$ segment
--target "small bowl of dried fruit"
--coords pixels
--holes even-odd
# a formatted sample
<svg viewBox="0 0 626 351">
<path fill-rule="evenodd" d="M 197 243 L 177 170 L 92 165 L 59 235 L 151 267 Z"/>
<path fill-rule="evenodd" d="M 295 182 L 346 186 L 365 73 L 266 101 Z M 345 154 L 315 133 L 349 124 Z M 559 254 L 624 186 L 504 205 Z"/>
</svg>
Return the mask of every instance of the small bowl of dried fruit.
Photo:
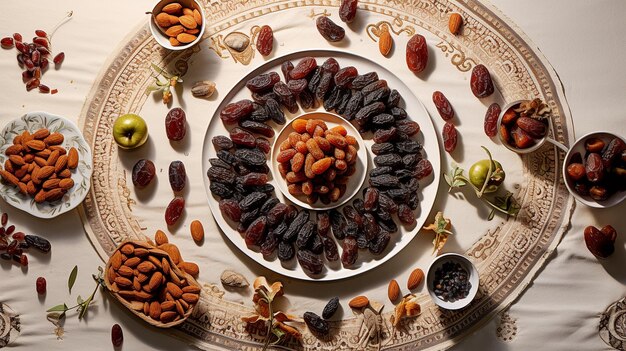
<svg viewBox="0 0 626 351">
<path fill-rule="evenodd" d="M 203 9 L 200 3 L 196 0 L 163 0 L 158 2 L 151 12 L 150 29 L 153 36 L 159 44 L 167 49 L 174 50 L 184 50 L 198 43 L 204 32 L 205 28 L 205 18 Z"/>
<path fill-rule="evenodd" d="M 477 293 L 479 284 L 479 275 L 477 270 L 473 263 L 466 257 L 462 255 L 454 253 L 448 253 L 439 256 L 432 262 L 428 269 L 426 277 L 426 285 L 429 293 L 433 301 L 439 306 L 448 310 L 457 310 L 465 307 L 471 303 Z"/>
<path fill-rule="evenodd" d="M 302 207 L 317 210 L 331 209 L 341 205 L 348 201 L 357 193 L 364 181 L 367 171 L 367 152 L 361 136 L 351 123 L 336 115 L 325 112 L 312 112 L 301 115 L 289 122 L 277 135 L 272 151 L 273 174 L 279 175 L 282 179 L 278 181 L 278 187 L 288 199 Z"/>
<path fill-rule="evenodd" d="M 503 145 L 510 150 L 520 154 L 530 153 L 538 149 L 546 142 L 550 142 L 567 153 L 567 147 L 547 136 L 550 126 L 550 116 L 551 110 L 547 105 L 539 99 L 532 100 L 518 100 L 508 104 L 503 108 L 497 122 L 498 136 Z"/>
<path fill-rule="evenodd" d="M 609 132 L 593 132 L 583 136 L 576 141 L 566 155 L 563 167 L 563 175 L 568 191 L 580 202 L 588 206 L 598 208 L 606 208 L 611 207 L 623 201 L 626 197 L 626 140 L 622 137 Z"/>
</svg>

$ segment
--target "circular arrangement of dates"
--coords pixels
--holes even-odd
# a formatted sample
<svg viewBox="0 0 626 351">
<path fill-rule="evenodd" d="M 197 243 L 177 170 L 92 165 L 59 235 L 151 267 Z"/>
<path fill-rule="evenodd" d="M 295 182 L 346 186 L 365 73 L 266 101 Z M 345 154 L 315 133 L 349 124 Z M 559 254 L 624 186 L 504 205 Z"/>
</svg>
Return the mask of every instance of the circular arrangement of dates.
<svg viewBox="0 0 626 351">
<path fill-rule="evenodd" d="M 206 133 L 203 150 L 203 168 L 209 204 L 216 221 L 229 239 L 245 254 L 265 267 L 283 275 L 305 280 L 336 280 L 356 275 L 376 267 L 395 255 L 410 242 L 424 223 L 434 203 L 440 176 L 440 156 L 437 135 L 428 113 L 406 85 L 385 68 L 364 58 L 347 53 L 329 50 L 310 50 L 273 59 L 247 75 L 230 92 L 216 111 Z M 303 178 L 290 186 L 306 187 L 324 179 L 323 193 L 317 193 L 315 202 L 330 204 L 322 210 L 303 208 L 285 197 L 276 187 L 288 185 L 286 176 L 271 171 L 272 153 L 278 154 L 274 139 L 285 124 L 302 115 L 313 111 L 324 111 L 338 115 L 352 124 L 364 141 L 366 152 L 358 152 L 366 174 L 362 187 L 342 201 L 331 199 L 334 187 L 342 186 L 341 182 L 327 181 L 336 177 L 336 167 L 330 167 L 319 175 L 311 174 L 311 183 Z M 293 170 L 293 158 L 289 157 L 282 168 Z M 303 129 L 303 139 L 315 138 Z M 338 161 L 334 155 L 325 155 L 333 161 Z M 296 153 L 296 140 L 290 153 Z M 348 182 L 361 177 L 346 177 Z M 296 156 L 296 170 L 301 166 Z"/>
</svg>

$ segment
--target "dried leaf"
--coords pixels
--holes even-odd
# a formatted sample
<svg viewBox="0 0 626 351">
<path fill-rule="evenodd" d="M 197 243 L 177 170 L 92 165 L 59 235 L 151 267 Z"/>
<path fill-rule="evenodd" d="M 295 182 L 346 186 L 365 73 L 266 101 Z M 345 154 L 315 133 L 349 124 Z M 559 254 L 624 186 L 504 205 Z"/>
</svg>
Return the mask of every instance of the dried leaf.
<svg viewBox="0 0 626 351">
<path fill-rule="evenodd" d="M 448 238 L 448 235 L 453 234 L 449 229 L 451 228 L 451 221 L 444 217 L 443 213 L 440 210 L 436 215 L 433 223 L 427 226 L 424 226 L 423 229 L 435 231 L 435 237 L 433 241 L 433 245 L 434 247 L 433 252 L 437 252 L 441 250 L 445 244 Z"/>
<path fill-rule="evenodd" d="M 68 308 L 66 304 L 59 304 L 47 310 L 46 312 L 63 312 L 67 311 Z"/>
<path fill-rule="evenodd" d="M 391 318 L 391 321 L 394 327 L 397 327 L 400 322 L 403 318 L 408 318 L 418 316 L 421 312 L 421 307 L 418 302 L 417 296 L 413 294 L 408 294 L 397 304 L 395 309 L 394 314 Z"/>
<path fill-rule="evenodd" d="M 71 291 L 74 284 L 76 280 L 78 271 L 78 267 L 76 266 L 74 266 L 73 270 L 72 270 L 68 279 L 68 284 L 69 292 L 71 295 Z"/>
<path fill-rule="evenodd" d="M 230 287 L 241 288 L 249 287 L 249 283 L 243 275 L 234 271 L 230 270 L 225 270 L 221 275 L 220 279 L 222 284 Z"/>
</svg>

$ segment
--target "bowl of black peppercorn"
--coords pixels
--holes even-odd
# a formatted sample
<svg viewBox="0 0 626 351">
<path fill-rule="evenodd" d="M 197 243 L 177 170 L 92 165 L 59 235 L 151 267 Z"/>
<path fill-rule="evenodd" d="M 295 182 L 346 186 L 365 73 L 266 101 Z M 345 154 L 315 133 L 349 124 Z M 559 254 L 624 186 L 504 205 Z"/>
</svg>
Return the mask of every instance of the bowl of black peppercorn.
<svg viewBox="0 0 626 351">
<path fill-rule="evenodd" d="M 439 256 L 432 262 L 427 271 L 426 283 L 428 291 L 431 297 L 436 304 L 441 307 L 448 310 L 457 310 L 466 307 L 474 298 L 478 290 L 479 282 L 479 277 L 478 272 L 473 263 L 466 257 L 462 255 L 454 253 L 448 253 Z"/>
</svg>

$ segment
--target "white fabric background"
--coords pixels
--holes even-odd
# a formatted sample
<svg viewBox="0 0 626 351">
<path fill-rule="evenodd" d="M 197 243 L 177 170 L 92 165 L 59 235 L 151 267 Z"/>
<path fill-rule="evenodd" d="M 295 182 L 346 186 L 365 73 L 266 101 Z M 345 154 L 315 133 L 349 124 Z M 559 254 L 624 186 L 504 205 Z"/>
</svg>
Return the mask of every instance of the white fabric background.
<svg viewBox="0 0 626 351">
<path fill-rule="evenodd" d="M 607 347 L 597 335 L 598 314 L 608 305 L 626 293 L 626 254 L 625 249 L 626 221 L 620 216 L 626 208 L 625 203 L 610 210 L 591 210 L 578 204 L 572 219 L 572 227 L 561 242 L 554 257 L 510 310 L 511 317 L 517 319 L 518 335 L 511 343 L 503 343 L 495 337 L 496 319 L 457 345 L 456 350 L 502 349 L 599 350 Z M 0 202 L 1 209 L 10 211 L 10 221 L 25 232 L 44 233 L 52 241 L 53 249 L 49 256 L 29 254 L 30 264 L 27 271 L 1 261 L 0 268 L 0 299 L 22 315 L 22 334 L 13 345 L 22 349 L 79 349 L 110 350 L 110 326 L 116 322 L 123 326 L 125 334 L 124 350 L 161 349 L 188 349 L 186 345 L 153 329 L 98 295 L 97 307 L 91 310 L 86 321 L 79 322 L 74 316 L 66 320 L 64 341 L 56 341 L 52 325 L 45 320 L 45 308 L 63 302 L 71 303 L 79 292 L 83 297 L 93 290 L 92 269 L 101 263 L 84 232 L 76 210 L 50 221 L 35 219 Z M 561 78 L 572 113 L 576 135 L 582 135 L 595 130 L 610 130 L 626 136 L 626 117 L 622 103 L 626 91 L 625 42 L 623 35 L 626 29 L 622 16 L 626 11 L 626 1 L 530 1 L 520 2 L 493 0 L 494 4 L 526 33 L 547 58 Z M 3 85 L 0 95 L 0 126 L 28 111 L 41 110 L 77 119 L 87 94 L 107 59 L 130 32 L 145 20 L 143 12 L 150 9 L 152 2 L 111 0 L 106 2 L 65 0 L 52 3 L 43 1 L 11 2 L 4 0 L 0 24 L 0 38 L 17 31 L 29 39 L 35 27 L 50 28 L 69 10 L 75 10 L 74 19 L 59 30 L 52 43 L 55 47 L 66 52 L 66 60 L 61 71 L 48 70 L 43 83 L 61 90 L 54 96 L 25 91 L 12 51 L 0 50 L 0 81 Z M 612 223 L 620 233 L 616 253 L 608 260 L 600 263 L 586 250 L 582 236 L 583 227 L 590 224 L 601 225 Z M 80 269 L 72 300 L 68 297 L 66 279 L 73 266 L 78 263 Z M 48 295 L 38 300 L 34 287 L 36 278 L 41 275 L 48 279 Z"/>
</svg>

